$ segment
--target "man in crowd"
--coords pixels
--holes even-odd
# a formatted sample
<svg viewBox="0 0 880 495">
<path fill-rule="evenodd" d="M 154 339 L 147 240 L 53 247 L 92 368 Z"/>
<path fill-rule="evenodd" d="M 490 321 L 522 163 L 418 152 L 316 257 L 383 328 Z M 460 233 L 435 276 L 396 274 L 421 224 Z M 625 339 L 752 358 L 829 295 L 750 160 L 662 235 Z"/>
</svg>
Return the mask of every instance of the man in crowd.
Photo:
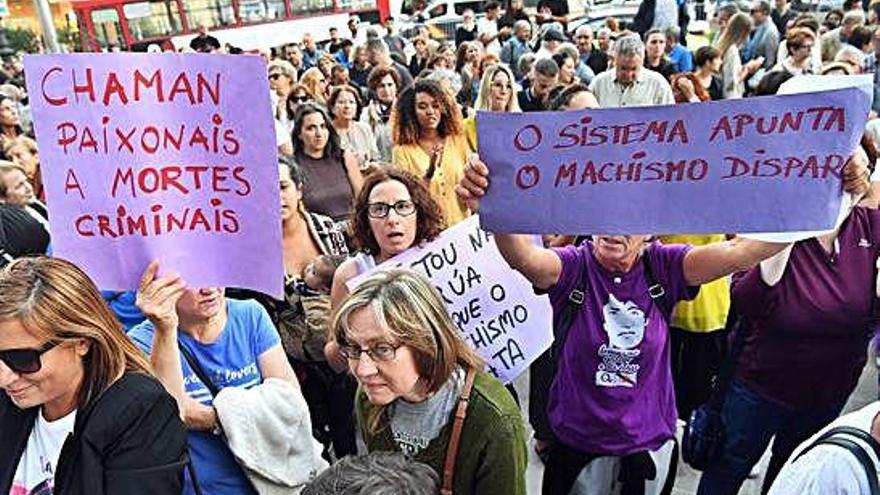
<svg viewBox="0 0 880 495">
<path fill-rule="evenodd" d="M 753 21 L 753 29 L 748 41 L 742 51 L 742 59 L 744 63 L 763 57 L 762 68 L 769 71 L 776 63 L 779 40 L 779 33 L 770 17 L 771 9 L 769 0 L 755 0 L 752 5 L 750 13 Z"/>
<path fill-rule="evenodd" d="M 524 20 L 518 20 L 514 26 L 514 36 L 507 41 L 502 49 L 501 56 L 501 61 L 506 64 L 513 70 L 515 75 L 518 80 L 526 76 L 518 70 L 518 61 L 524 54 L 531 53 L 532 49 L 529 44 L 529 40 L 531 36 L 531 26 L 529 22 Z"/>
<path fill-rule="evenodd" d="M 383 39 L 388 47 L 391 55 L 398 55 L 401 60 L 406 60 L 406 56 L 404 52 L 406 47 L 406 41 L 397 31 L 396 23 L 394 17 L 389 17 L 384 21 L 384 26 L 386 33 Z"/>
<path fill-rule="evenodd" d="M 500 55 L 501 47 L 499 40 L 500 33 L 498 28 L 501 6 L 496 0 L 491 0 L 486 4 L 485 17 L 479 20 L 477 27 L 479 40 L 482 44 L 486 53 Z"/>
<path fill-rule="evenodd" d="M 677 25 L 666 29 L 666 50 L 668 58 L 673 66 L 673 73 L 685 73 L 693 71 L 693 60 L 692 53 L 684 46 L 680 43 L 681 35 L 680 29 Z"/>
<path fill-rule="evenodd" d="M 200 23 L 197 28 L 198 35 L 190 41 L 190 48 L 197 52 L 204 53 L 212 53 L 220 49 L 221 45 L 218 39 L 208 33 L 208 26 L 204 23 Z"/>
<path fill-rule="evenodd" d="M 547 105 L 546 98 L 550 90 L 557 84 L 559 72 L 559 67 L 553 59 L 549 58 L 538 59 L 533 68 L 529 86 L 522 89 L 517 95 L 520 108 L 525 112 L 547 110 Z"/>
<path fill-rule="evenodd" d="M 400 81 L 400 88 L 404 88 L 412 84 L 413 79 L 409 72 L 408 68 L 394 60 L 390 55 L 388 47 L 382 39 L 375 38 L 368 40 L 366 45 L 367 57 L 369 64 L 373 67 L 385 66 L 392 67 L 398 74 Z"/>
<path fill-rule="evenodd" d="M 569 7 L 567 0 L 539 0 L 536 9 L 537 13 L 536 18 L 537 25 L 553 22 L 558 23 L 565 29 L 568 23 Z"/>
<path fill-rule="evenodd" d="M 666 37 L 663 31 L 656 29 L 650 29 L 645 35 L 646 54 L 644 62 L 644 67 L 660 74 L 668 81 L 674 72 L 674 68 L 672 64 L 666 57 Z"/>
<path fill-rule="evenodd" d="M 301 45 L 302 45 L 303 67 L 305 70 L 317 66 L 317 62 L 323 54 L 323 51 L 319 49 L 311 33 L 305 33 L 302 38 Z"/>
<path fill-rule="evenodd" d="M 788 28 L 788 24 L 799 14 L 791 8 L 790 0 L 775 0 L 775 7 L 771 14 L 772 20 L 781 36 L 783 38 Z"/>
<path fill-rule="evenodd" d="M 603 51 L 594 46 L 594 34 L 592 28 L 586 24 L 578 27 L 575 33 L 575 42 L 578 49 L 580 62 L 587 65 L 595 75 L 605 71 L 608 66 L 608 55 Z"/>
<path fill-rule="evenodd" d="M 293 66 L 297 73 L 297 78 L 305 70 L 303 66 L 303 54 L 300 45 L 296 43 L 291 43 L 285 46 L 285 59 Z"/>
<path fill-rule="evenodd" d="M 497 23 L 499 32 L 499 40 L 502 46 L 513 36 L 515 22 L 523 20 L 530 22 L 528 14 L 524 11 L 523 0 L 511 0 L 503 16 L 499 18 Z"/>
<path fill-rule="evenodd" d="M 339 36 L 338 29 L 335 27 L 329 27 L 329 39 L 326 45 L 326 51 L 331 54 L 336 54 L 341 46 L 341 40 Z"/>
<path fill-rule="evenodd" d="M 618 39 L 615 43 L 615 67 L 596 76 L 590 85 L 590 89 L 596 97 L 601 107 L 606 108 L 633 106 L 668 105 L 674 103 L 673 93 L 669 84 L 661 74 L 643 68 L 645 53 L 645 47 L 641 40 L 635 35 L 627 35 Z"/>
<path fill-rule="evenodd" d="M 825 33 L 821 39 L 821 49 L 823 62 L 832 61 L 840 50 L 844 43 L 848 43 L 849 38 L 853 32 L 857 27 L 865 25 L 866 20 L 864 12 L 860 11 L 849 11 L 844 14 L 840 27 L 836 28 Z"/>
<path fill-rule="evenodd" d="M 541 47 L 536 54 L 536 58 L 548 58 L 553 56 L 556 52 L 559 46 L 566 40 L 560 31 L 554 28 L 551 28 L 546 30 L 545 34 L 543 36 Z"/>
</svg>

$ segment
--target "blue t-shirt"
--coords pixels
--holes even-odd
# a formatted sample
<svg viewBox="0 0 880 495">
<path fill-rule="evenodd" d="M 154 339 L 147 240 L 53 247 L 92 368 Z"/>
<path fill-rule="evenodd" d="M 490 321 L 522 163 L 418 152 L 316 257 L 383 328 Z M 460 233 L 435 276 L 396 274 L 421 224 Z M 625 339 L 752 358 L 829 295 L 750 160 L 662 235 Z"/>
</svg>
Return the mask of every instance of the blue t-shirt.
<svg viewBox="0 0 880 495">
<path fill-rule="evenodd" d="M 677 44 L 668 55 L 675 69 L 675 73 L 689 72 L 693 71 L 693 61 L 691 52 L 685 47 L 679 44 Z"/>
<path fill-rule="evenodd" d="M 208 344 L 200 343 L 184 332 L 179 332 L 179 341 L 195 358 L 205 373 L 219 390 L 230 386 L 247 388 L 262 383 L 262 374 L 259 368 L 258 357 L 281 342 L 279 336 L 264 308 L 254 301 L 242 301 L 227 299 L 228 320 L 225 327 L 215 342 Z M 256 493 L 232 454 L 222 439 L 208 432 L 190 431 L 188 437 L 190 451 L 202 491 L 207 495 L 255 495 Z M 210 392 L 197 377 L 183 357 L 181 359 L 185 388 L 188 395 L 202 404 L 212 405 L 213 399 Z M 130 330 L 128 336 L 145 354 L 150 355 L 153 340 L 154 326 L 148 319 Z M 184 493 L 188 495 L 194 494 L 191 483 L 187 481 Z"/>
</svg>

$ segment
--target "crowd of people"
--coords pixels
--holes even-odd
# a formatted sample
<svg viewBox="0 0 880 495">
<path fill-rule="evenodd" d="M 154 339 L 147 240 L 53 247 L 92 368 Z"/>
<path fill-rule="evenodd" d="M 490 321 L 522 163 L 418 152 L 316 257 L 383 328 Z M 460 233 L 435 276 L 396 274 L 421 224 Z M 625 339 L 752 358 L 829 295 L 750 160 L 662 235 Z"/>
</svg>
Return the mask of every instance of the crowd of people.
<svg viewBox="0 0 880 495">
<path fill-rule="evenodd" d="M 136 292 L 101 291 L 79 267 L 51 255 L 51 198 L 46 199 L 19 60 L 7 62 L 0 87 L 0 266 L 0 438 L 12 448 L 0 450 L 0 493 L 169 494 L 340 493 L 525 494 L 529 448 L 544 462 L 542 494 L 669 494 L 673 488 L 679 456 L 676 435 L 697 408 L 721 392 L 724 436 L 699 481 L 698 495 L 735 495 L 769 447 L 772 457 L 764 475 L 763 493 L 870 493 L 841 487 L 869 487 L 859 469 L 823 470 L 827 449 L 803 448 L 840 415 L 862 372 L 879 315 L 880 183 L 870 181 L 879 151 L 880 1 L 845 0 L 841 9 L 816 12 L 787 0 L 718 3 L 708 40 L 688 37 L 688 2 L 645 0 L 630 26 L 611 19 L 597 33 L 586 24 L 573 28 L 566 1 L 541 0 L 533 16 L 520 0 L 490 1 L 479 16 L 467 9 L 453 39 L 436 41 L 425 26 L 404 38 L 391 17 L 379 27 L 365 27 L 353 16 L 345 34 L 333 28 L 324 44 L 311 32 L 265 56 L 277 145 L 284 288 L 282 299 L 233 287 L 194 287 L 156 262 L 146 266 Z M 426 278 L 401 269 L 372 274 L 353 289 L 348 282 L 478 212 L 480 199 L 491 188 L 487 166 L 478 154 L 477 112 L 532 112 L 684 104 L 776 94 L 785 82 L 806 75 L 874 74 L 874 104 L 863 138 L 841 173 L 842 188 L 854 199 L 844 222 L 832 232 L 786 245 L 738 237 L 734 233 L 594 236 L 546 233 L 542 247 L 526 236 L 494 233 L 504 261 L 551 301 L 554 328 L 554 343 L 529 369 L 528 412 L 524 415 L 516 392 L 487 372 L 485 362 L 461 337 L 439 293 Z M 234 52 L 202 28 L 190 48 L 203 53 Z M 869 420 L 843 421 L 880 440 L 876 406 Z M 725 362 L 732 370 L 730 384 L 720 392 L 713 386 Z"/>
</svg>

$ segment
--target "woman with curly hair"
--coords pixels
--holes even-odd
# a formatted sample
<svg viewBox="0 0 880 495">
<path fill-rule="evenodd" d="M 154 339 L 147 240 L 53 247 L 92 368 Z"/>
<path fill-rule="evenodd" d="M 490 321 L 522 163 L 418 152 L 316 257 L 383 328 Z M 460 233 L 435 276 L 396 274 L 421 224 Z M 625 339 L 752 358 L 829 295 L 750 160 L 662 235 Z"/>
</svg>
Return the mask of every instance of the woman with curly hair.
<svg viewBox="0 0 880 495">
<path fill-rule="evenodd" d="M 355 204 L 354 214 L 351 221 L 352 242 L 359 253 L 341 265 L 336 271 L 331 292 L 331 305 L 336 308 L 348 294 L 347 282 L 359 274 L 367 272 L 379 264 L 412 247 L 434 239 L 445 227 L 440 208 L 417 176 L 392 166 L 380 168 L 368 176 Z M 325 351 L 328 361 L 337 365 L 337 371 L 345 369 L 345 362 L 337 352 L 335 345 L 331 344 Z"/>
<path fill-rule="evenodd" d="M 438 82 L 430 80 L 419 80 L 403 91 L 397 101 L 392 118 L 392 134 L 395 145 L 392 150 L 393 163 L 422 179 L 434 199 L 440 206 L 447 225 L 451 226 L 467 217 L 469 212 L 465 204 L 459 200 L 454 191 L 455 186 L 462 177 L 465 165 L 469 159 L 470 151 L 459 108 L 452 97 Z"/>
</svg>

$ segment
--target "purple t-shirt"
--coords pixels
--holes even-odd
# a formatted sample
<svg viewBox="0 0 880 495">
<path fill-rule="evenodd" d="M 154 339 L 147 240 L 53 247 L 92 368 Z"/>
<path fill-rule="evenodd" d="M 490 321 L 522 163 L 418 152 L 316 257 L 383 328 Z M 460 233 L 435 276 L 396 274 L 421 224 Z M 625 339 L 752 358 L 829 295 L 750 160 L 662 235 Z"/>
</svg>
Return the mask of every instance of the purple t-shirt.
<svg viewBox="0 0 880 495">
<path fill-rule="evenodd" d="M 556 377 L 551 388 L 548 410 L 551 426 L 561 441 L 583 452 L 619 456 L 646 450 L 655 450 L 674 435 L 677 414 L 671 376 L 668 326 L 659 307 L 651 300 L 641 261 L 627 274 L 610 273 L 598 264 L 592 253 L 593 243 L 587 240 L 579 247 L 571 246 L 555 250 L 563 264 L 558 282 L 548 291 L 554 312 L 562 311 L 572 290 L 576 287 L 581 264 L 588 279 L 588 288 L 582 308 L 574 317 L 561 355 Z M 664 245 L 654 242 L 647 251 L 656 280 L 664 287 L 670 307 L 680 300 L 692 299 L 698 294 L 698 287 L 689 287 L 684 278 L 683 261 L 690 245 Z"/>
<path fill-rule="evenodd" d="M 776 401 L 796 410 L 823 410 L 845 401 L 856 385 L 866 361 L 866 346 L 872 334 L 871 305 L 875 292 L 875 265 L 880 249 L 880 211 L 857 207 L 844 224 L 838 237 L 839 253 L 827 253 L 815 238 L 795 243 L 781 280 L 771 288 L 764 283 L 757 267 L 735 278 L 732 290 L 732 301 L 736 310 L 751 322 L 745 344 L 738 362 L 737 378 L 765 398 Z"/>
</svg>

